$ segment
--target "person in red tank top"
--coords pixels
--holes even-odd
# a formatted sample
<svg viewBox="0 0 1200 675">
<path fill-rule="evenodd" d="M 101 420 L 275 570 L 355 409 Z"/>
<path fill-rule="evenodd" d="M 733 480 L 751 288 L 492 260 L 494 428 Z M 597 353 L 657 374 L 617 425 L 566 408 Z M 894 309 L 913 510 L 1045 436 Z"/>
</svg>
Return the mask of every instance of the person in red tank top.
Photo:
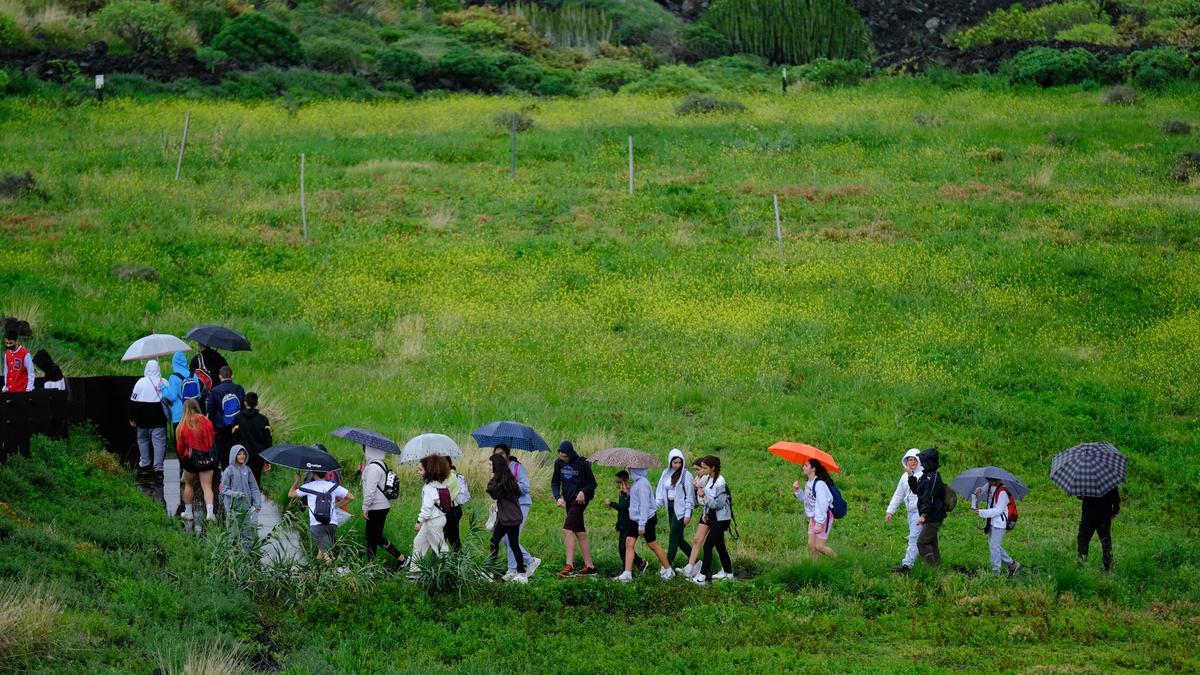
<svg viewBox="0 0 1200 675">
<path fill-rule="evenodd" d="M 20 343 L 18 333 L 14 330 L 10 330 L 5 333 L 4 368 L 4 392 L 25 392 L 32 391 L 34 387 L 34 377 L 30 374 L 33 370 L 32 356 Z"/>
</svg>

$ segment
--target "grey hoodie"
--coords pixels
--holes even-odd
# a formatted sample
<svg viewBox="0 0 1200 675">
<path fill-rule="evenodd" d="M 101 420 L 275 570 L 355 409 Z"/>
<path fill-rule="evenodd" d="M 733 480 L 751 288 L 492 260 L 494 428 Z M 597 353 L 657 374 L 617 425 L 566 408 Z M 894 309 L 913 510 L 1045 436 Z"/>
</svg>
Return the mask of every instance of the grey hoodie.
<svg viewBox="0 0 1200 675">
<path fill-rule="evenodd" d="M 631 523 L 636 523 L 639 530 L 643 529 L 648 521 L 656 515 L 658 505 L 652 487 L 647 478 L 648 470 L 644 468 L 631 468 L 630 472 L 633 482 L 630 488 L 630 497 L 629 516 Z"/>
<path fill-rule="evenodd" d="M 667 467 L 662 474 L 658 483 L 656 494 L 657 503 L 660 508 L 668 506 L 672 477 L 674 472 L 671 468 L 671 462 L 677 457 L 684 461 L 684 467 L 681 471 L 681 475 L 675 487 L 676 493 L 674 503 L 675 517 L 681 520 L 690 515 L 697 504 L 696 496 L 691 473 L 687 470 L 684 455 L 679 449 L 673 449 L 669 454 L 667 460 Z"/>
<path fill-rule="evenodd" d="M 263 500 L 259 487 L 248 464 L 237 465 L 236 459 L 238 452 L 246 452 L 243 445 L 235 445 L 230 448 L 229 465 L 222 473 L 219 492 L 227 513 L 234 509 L 261 508 Z"/>
</svg>

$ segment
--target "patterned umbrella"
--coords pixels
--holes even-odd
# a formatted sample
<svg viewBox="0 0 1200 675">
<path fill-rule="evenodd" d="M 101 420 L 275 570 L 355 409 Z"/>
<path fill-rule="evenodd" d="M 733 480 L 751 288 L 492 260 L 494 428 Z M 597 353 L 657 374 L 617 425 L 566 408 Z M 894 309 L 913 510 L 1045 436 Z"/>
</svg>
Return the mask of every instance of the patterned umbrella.
<svg viewBox="0 0 1200 675">
<path fill-rule="evenodd" d="M 411 439 L 405 444 L 398 461 L 402 464 L 413 464 L 428 456 L 439 455 L 451 458 L 460 458 L 464 455 L 457 443 L 450 437 L 442 434 L 426 433 L 417 436 Z"/>
<path fill-rule="evenodd" d="M 1073 447 L 1059 453 L 1052 458 L 1051 480 L 1071 496 L 1082 497 L 1097 497 L 1102 496 L 1121 483 L 1125 482 L 1127 459 L 1118 449 L 1108 442 L 1088 442 Z"/>
<path fill-rule="evenodd" d="M 513 421 L 497 421 L 483 426 L 470 433 L 480 447 L 494 447 L 500 444 L 506 444 L 510 449 L 540 452 L 549 452 L 550 448 L 546 442 L 532 427 Z"/>
<path fill-rule="evenodd" d="M 390 439 L 370 429 L 341 426 L 332 431 L 332 435 L 357 443 L 366 447 L 374 448 L 390 454 L 401 454 L 401 447 Z"/>
<path fill-rule="evenodd" d="M 1024 499 L 1030 490 L 1020 479 L 1006 470 L 991 466 L 968 469 L 957 476 L 950 486 L 956 492 L 966 498 L 970 497 L 976 488 L 984 486 L 988 479 L 997 479 L 1002 481 L 1016 499 Z"/>
<path fill-rule="evenodd" d="M 651 468 L 659 468 L 663 466 L 660 458 L 645 452 L 628 448 L 609 448 L 597 452 L 586 458 L 591 462 L 600 466 L 611 467 L 646 469 Z"/>
</svg>

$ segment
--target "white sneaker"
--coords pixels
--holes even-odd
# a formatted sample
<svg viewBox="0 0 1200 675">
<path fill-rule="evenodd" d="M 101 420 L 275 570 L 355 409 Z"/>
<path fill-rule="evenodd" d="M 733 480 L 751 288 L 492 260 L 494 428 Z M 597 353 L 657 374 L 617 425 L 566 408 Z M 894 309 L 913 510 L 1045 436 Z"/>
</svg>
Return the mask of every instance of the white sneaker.
<svg viewBox="0 0 1200 675">
<path fill-rule="evenodd" d="M 661 570 L 660 575 L 662 579 L 667 580 L 674 579 L 675 573 L 670 567 L 666 567 Z"/>
<path fill-rule="evenodd" d="M 703 575 L 697 575 L 693 577 L 688 577 L 691 582 L 704 587 L 707 583 Z"/>
<path fill-rule="evenodd" d="M 208 522 L 214 522 L 216 521 L 216 517 L 212 514 L 207 514 L 205 520 Z"/>
<path fill-rule="evenodd" d="M 681 574 L 686 577 L 691 578 L 694 574 L 693 566 L 691 564 L 687 564 L 681 568 L 676 568 L 676 572 Z"/>
<path fill-rule="evenodd" d="M 190 511 L 184 511 L 181 517 L 184 520 L 190 521 L 194 519 L 194 514 Z"/>
<path fill-rule="evenodd" d="M 625 583 L 632 581 L 632 573 L 627 571 L 622 573 L 613 579 L 615 581 Z"/>
<path fill-rule="evenodd" d="M 340 576 L 345 576 L 349 574 L 349 569 L 345 566 L 336 568 L 336 573 Z"/>
<path fill-rule="evenodd" d="M 530 562 L 526 564 L 527 569 L 526 574 L 527 577 L 532 576 L 542 561 L 538 558 L 533 558 Z"/>
<path fill-rule="evenodd" d="M 715 580 L 719 579 L 724 580 L 730 580 L 734 579 L 734 575 L 732 573 L 722 570 L 713 575 L 713 579 Z"/>
<path fill-rule="evenodd" d="M 520 584 L 528 584 L 528 578 L 527 574 L 517 574 L 512 577 L 510 581 Z"/>
<path fill-rule="evenodd" d="M 515 570 L 508 570 L 502 577 L 503 582 L 507 582 L 511 580 L 518 575 Z"/>
</svg>

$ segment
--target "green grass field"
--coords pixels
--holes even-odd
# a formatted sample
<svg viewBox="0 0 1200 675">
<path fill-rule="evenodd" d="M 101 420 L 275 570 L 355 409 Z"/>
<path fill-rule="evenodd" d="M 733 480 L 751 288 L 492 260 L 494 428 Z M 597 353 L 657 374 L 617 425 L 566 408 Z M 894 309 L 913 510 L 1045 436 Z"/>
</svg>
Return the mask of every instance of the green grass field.
<svg viewBox="0 0 1200 675">
<path fill-rule="evenodd" d="M 141 372 L 118 361 L 128 342 L 152 330 L 181 334 L 197 322 L 227 323 L 249 334 L 256 351 L 234 355 L 235 380 L 261 393 L 281 441 L 322 442 L 349 461 L 357 448 L 328 436 L 338 424 L 370 426 L 400 440 L 430 428 L 473 446 L 468 431 L 495 418 L 530 422 L 553 444 L 570 437 L 583 454 L 612 445 L 719 455 L 736 496 L 741 539 L 731 547 L 735 567 L 754 576 L 709 590 L 647 578 L 629 586 L 551 579 L 561 561 L 560 516 L 541 483 L 524 541 L 546 564 L 528 588 L 491 587 L 474 602 L 428 596 L 406 582 L 336 580 L 298 604 L 242 597 L 199 564 L 209 552 L 153 518 L 154 506 L 118 484 L 97 493 L 148 520 L 136 538 L 111 533 L 116 524 L 80 526 L 66 495 L 2 491 L 0 577 L 8 598 L 37 591 L 58 608 L 46 625 L 79 636 L 40 650 L 0 645 L 0 669 L 138 670 L 156 659 L 182 667 L 184 647 L 219 643 L 247 656 L 266 650 L 288 672 L 682 670 L 703 662 L 728 670 L 1109 672 L 1116 669 L 1196 670 L 1200 619 L 1196 426 L 1200 397 L 1200 184 L 1169 179 L 1180 152 L 1198 149 L 1197 137 L 1163 135 L 1163 120 L 1200 121 L 1200 90 L 1185 87 L 1126 106 L 1103 105 L 1097 92 L 944 90 L 897 78 L 854 89 L 743 99 L 748 111 L 735 116 L 675 117 L 672 100 L 628 97 L 536 103 L 533 129 L 519 135 L 517 177 L 508 178 L 509 140 L 492 117 L 525 101 L 472 97 L 381 105 L 321 102 L 299 110 L 183 100 L 57 108 L 0 100 L 0 172 L 32 171 L 45 195 L 0 201 L 0 312 L 20 315 L 70 375 Z M 1006 466 L 1033 488 L 1006 548 L 1030 569 L 1012 582 L 985 578 L 986 544 L 967 508 L 955 512 L 942 531 L 943 558 L 969 571 L 921 571 L 906 580 L 888 575 L 903 553 L 903 526 L 882 521 L 905 448 L 940 446 L 947 477 L 980 463 Z M 1131 457 L 1124 507 L 1115 527 L 1116 573 L 1074 569 L 1074 534 L 1079 505 L 1048 481 L 1050 456 L 1078 441 L 1109 439 Z M 850 512 L 829 541 L 840 557 L 814 567 L 805 560 L 802 511 L 789 492 L 800 471 L 764 450 L 778 439 L 810 442 L 836 455 Z M 3 475 L 56 494 L 88 443 L 50 444 Z M 611 510 L 589 509 L 601 571 L 616 573 Z M 417 491 L 411 482 L 393 510 L 387 533 L 407 549 Z M 225 614 L 219 622 L 176 607 L 188 584 L 201 584 Z M 307 153 L 309 239 L 300 236 L 299 153 Z M 192 121 L 180 181 L 172 180 L 184 112 Z M 626 136 L 636 143 L 635 195 L 627 194 Z M 771 195 L 779 194 L 785 237 L 780 260 Z M 612 496 L 611 470 L 600 470 L 601 496 Z M 471 461 L 474 492 L 482 496 L 482 467 Z M 267 487 L 281 495 L 287 478 L 276 473 Z M 96 483 L 130 483 L 87 471 Z M 342 536 L 361 538 L 357 521 Z"/>
</svg>

